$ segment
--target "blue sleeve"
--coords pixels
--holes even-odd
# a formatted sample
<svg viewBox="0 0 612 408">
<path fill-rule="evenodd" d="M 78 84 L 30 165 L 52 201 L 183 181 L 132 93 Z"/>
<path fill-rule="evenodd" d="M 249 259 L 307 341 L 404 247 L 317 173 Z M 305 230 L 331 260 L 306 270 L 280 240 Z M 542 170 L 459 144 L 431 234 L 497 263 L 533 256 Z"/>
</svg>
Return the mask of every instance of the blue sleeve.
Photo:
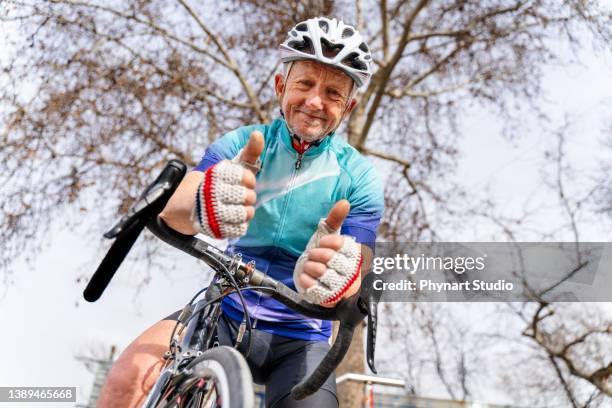
<svg viewBox="0 0 612 408">
<path fill-rule="evenodd" d="M 247 143 L 250 133 L 249 131 L 250 127 L 242 127 L 227 133 L 215 142 L 208 146 L 203 157 L 198 165 L 193 170 L 204 172 L 214 164 L 225 159 L 233 159 L 244 146 Z"/>
<path fill-rule="evenodd" d="M 341 233 L 355 237 L 356 241 L 374 248 L 376 237 L 376 232 L 384 211 L 384 195 L 381 181 L 377 173 L 372 165 L 369 162 L 365 170 L 358 175 L 354 181 L 353 187 L 349 194 L 348 199 L 351 205 L 350 211 L 342 226 Z"/>
</svg>

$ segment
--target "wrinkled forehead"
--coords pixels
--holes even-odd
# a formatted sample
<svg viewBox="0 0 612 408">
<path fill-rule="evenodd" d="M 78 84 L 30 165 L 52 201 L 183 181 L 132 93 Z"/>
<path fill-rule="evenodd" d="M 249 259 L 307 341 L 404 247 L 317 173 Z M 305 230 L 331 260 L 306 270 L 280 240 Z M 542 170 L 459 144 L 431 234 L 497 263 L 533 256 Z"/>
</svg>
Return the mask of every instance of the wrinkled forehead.
<svg viewBox="0 0 612 408">
<path fill-rule="evenodd" d="M 340 69 L 315 61 L 300 60 L 294 62 L 292 67 L 290 76 L 296 75 L 313 75 L 318 76 L 325 75 L 325 77 L 339 84 L 346 84 L 346 86 L 352 85 L 353 80 Z"/>
</svg>

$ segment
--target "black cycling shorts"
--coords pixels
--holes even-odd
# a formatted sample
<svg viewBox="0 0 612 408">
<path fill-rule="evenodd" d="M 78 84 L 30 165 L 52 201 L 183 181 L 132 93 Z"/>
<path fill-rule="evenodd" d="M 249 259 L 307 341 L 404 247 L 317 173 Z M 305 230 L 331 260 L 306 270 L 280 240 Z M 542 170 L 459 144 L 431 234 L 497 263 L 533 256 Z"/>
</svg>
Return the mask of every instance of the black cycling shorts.
<svg viewBox="0 0 612 408">
<path fill-rule="evenodd" d="M 308 375 L 313 372 L 330 348 L 329 344 L 324 342 L 300 340 L 276 335 L 259 330 L 253 329 L 253 338 L 251 346 L 251 351 L 247 359 L 254 381 L 259 384 L 265 385 L 265 400 L 267 408 L 337 408 L 339 403 L 336 394 L 335 375 L 331 375 L 317 392 L 305 399 L 299 401 L 292 398 L 290 392 L 293 386 L 297 384 Z M 217 329 L 218 340 L 221 345 L 233 346 L 241 323 L 222 314 Z M 244 355 L 247 345 L 248 333 L 246 332 L 239 349 Z M 177 320 L 181 311 L 177 311 L 163 320 Z"/>
</svg>

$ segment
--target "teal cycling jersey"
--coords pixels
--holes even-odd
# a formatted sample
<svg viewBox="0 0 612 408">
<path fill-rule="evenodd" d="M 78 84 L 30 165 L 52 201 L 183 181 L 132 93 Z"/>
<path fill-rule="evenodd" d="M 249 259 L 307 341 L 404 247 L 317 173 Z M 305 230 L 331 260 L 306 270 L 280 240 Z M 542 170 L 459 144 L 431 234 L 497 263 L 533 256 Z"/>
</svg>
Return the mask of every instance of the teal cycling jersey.
<svg viewBox="0 0 612 408">
<path fill-rule="evenodd" d="M 230 132 L 208 147 L 202 160 L 195 170 L 204 171 L 221 160 L 234 158 L 246 144 L 252 132 L 258 129 L 264 136 L 265 146 L 261 157 L 261 168 L 257 175 L 255 213 L 244 236 L 229 243 L 228 252 L 242 254 L 244 259 L 255 261 L 258 269 L 281 281 L 294 289 L 293 270 L 295 263 L 304 250 L 320 219 L 325 217 L 336 202 L 346 198 L 352 206 L 341 228 L 341 234 L 353 236 L 360 243 L 373 246 L 376 238 L 376 231 L 383 213 L 383 188 L 374 166 L 350 145 L 333 134 L 325 138 L 317 145 L 312 145 L 301 155 L 293 146 L 291 136 L 283 119 L 277 119 L 269 124 L 246 126 Z M 331 322 L 308 318 L 288 308 L 277 301 L 259 293 L 247 291 L 245 297 L 249 314 L 256 322 L 258 328 L 278 335 L 306 340 L 327 340 L 331 333 Z M 234 319 L 242 319 L 242 309 L 236 295 L 226 297 L 222 305 L 224 312 Z"/>
</svg>

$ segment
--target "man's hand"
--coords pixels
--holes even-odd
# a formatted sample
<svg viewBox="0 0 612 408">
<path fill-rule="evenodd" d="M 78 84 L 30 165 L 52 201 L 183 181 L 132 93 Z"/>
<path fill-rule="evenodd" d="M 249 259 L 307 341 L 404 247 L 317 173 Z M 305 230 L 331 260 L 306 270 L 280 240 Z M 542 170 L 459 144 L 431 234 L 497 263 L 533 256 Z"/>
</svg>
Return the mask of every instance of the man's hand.
<svg viewBox="0 0 612 408">
<path fill-rule="evenodd" d="M 361 282 L 361 267 L 362 261 L 360 244 L 356 243 L 353 237 L 339 235 L 340 228 L 350 209 L 349 201 L 341 200 L 334 205 L 325 220 L 321 220 L 319 226 L 311 238 L 304 252 L 296 264 L 294 272 L 294 281 L 298 289 L 308 301 L 324 306 L 333 307 L 337 302 L 358 292 Z"/>
<path fill-rule="evenodd" d="M 256 181 L 255 175 L 251 169 L 255 167 L 264 147 L 264 138 L 260 131 L 253 131 L 247 144 L 238 156 L 232 160 L 224 160 L 209 168 L 204 174 L 204 180 L 200 183 L 196 195 L 196 202 L 193 214 L 194 228 L 200 232 L 217 239 L 239 237 L 246 233 L 249 221 L 253 218 L 255 210 L 253 206 L 256 201 L 255 185 Z"/>
</svg>

